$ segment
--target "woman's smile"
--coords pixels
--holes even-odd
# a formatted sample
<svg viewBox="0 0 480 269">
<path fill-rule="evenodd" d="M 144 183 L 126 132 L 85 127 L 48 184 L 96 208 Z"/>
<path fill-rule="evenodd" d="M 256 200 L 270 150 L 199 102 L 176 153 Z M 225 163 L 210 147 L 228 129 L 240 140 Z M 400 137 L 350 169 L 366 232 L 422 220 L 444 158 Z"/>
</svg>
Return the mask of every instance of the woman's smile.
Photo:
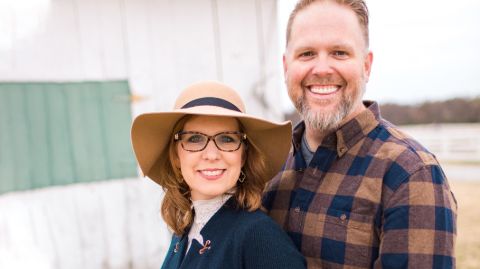
<svg viewBox="0 0 480 269">
<path fill-rule="evenodd" d="M 212 168 L 214 169 L 208 169 L 198 170 L 201 176 L 208 180 L 215 180 L 221 178 L 226 170 L 224 169 L 218 169 Z"/>
</svg>

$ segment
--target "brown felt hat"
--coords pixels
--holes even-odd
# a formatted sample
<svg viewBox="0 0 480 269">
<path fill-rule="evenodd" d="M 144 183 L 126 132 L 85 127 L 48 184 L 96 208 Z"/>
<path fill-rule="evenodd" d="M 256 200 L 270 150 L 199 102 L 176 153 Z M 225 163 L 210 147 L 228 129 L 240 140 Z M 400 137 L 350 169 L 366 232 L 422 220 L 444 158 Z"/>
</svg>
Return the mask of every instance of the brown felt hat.
<svg viewBox="0 0 480 269">
<path fill-rule="evenodd" d="M 193 84 L 184 89 L 177 99 L 171 112 L 156 112 L 142 114 L 135 118 L 131 131 L 131 137 L 134 151 L 143 174 L 163 186 L 160 171 L 165 168 L 160 165 L 168 155 L 168 143 L 172 139 L 174 126 L 184 115 L 196 115 L 234 117 L 239 120 L 243 126 L 249 142 L 255 145 L 266 156 L 266 167 L 268 171 L 268 176 L 265 180 L 269 180 L 277 174 L 286 160 L 291 144 L 292 127 L 290 121 L 277 123 L 246 114 L 244 104 L 237 92 L 225 84 L 213 81 L 206 81 Z"/>
</svg>

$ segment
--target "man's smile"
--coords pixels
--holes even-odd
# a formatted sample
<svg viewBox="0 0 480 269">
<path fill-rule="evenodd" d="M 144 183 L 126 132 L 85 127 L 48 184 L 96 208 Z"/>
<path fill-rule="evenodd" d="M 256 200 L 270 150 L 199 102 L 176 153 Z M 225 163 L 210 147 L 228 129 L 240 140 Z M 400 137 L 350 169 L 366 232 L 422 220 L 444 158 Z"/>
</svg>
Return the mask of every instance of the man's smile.
<svg viewBox="0 0 480 269">
<path fill-rule="evenodd" d="M 315 85 L 307 87 L 310 92 L 317 94 L 326 95 L 334 93 L 340 89 L 340 86 L 336 85 Z"/>
</svg>

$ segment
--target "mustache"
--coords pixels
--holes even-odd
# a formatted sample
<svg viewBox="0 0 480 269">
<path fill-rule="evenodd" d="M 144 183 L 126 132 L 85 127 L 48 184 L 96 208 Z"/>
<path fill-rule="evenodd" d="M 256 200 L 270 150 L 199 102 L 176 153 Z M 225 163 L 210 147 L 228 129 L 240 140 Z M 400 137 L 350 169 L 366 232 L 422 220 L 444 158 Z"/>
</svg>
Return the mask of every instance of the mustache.
<svg viewBox="0 0 480 269">
<path fill-rule="evenodd" d="M 342 79 L 336 76 L 331 75 L 325 76 L 312 75 L 307 77 L 303 80 L 301 84 L 302 86 L 306 86 L 314 84 L 318 84 L 323 85 L 332 84 L 341 85 L 341 86 L 345 85 L 345 81 Z"/>
</svg>

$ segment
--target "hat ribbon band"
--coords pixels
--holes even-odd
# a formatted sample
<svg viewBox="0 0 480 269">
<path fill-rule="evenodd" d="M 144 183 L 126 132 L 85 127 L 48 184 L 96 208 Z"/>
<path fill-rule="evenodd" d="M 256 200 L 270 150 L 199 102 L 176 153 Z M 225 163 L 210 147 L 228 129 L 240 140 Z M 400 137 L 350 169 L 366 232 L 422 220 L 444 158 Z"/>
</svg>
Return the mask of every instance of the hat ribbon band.
<svg viewBox="0 0 480 269">
<path fill-rule="evenodd" d="M 223 108 L 240 112 L 242 112 L 240 109 L 233 104 L 223 99 L 218 98 L 214 97 L 205 97 L 201 98 L 195 99 L 182 106 L 181 109 L 188 108 L 199 106 L 206 106 L 204 105 L 221 107 Z"/>
</svg>

